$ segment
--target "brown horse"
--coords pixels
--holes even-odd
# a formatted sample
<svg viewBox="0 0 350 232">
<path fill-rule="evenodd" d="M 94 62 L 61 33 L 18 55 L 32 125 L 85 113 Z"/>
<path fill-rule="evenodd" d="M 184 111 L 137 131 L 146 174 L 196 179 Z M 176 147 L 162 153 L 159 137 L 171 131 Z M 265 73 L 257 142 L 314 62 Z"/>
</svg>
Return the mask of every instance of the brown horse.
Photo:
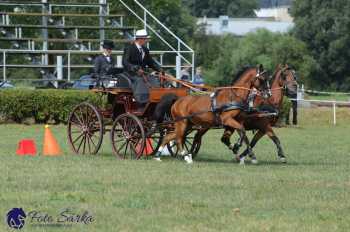
<svg viewBox="0 0 350 232">
<path fill-rule="evenodd" d="M 187 130 L 194 126 L 199 126 L 205 130 L 219 124 L 238 131 L 240 138 L 247 146 L 247 151 L 251 150 L 249 141 L 245 133 L 245 130 L 242 124 L 236 119 L 242 110 L 246 102 L 247 98 L 253 87 L 259 90 L 266 87 L 267 82 L 261 65 L 256 68 L 247 68 L 241 72 L 238 79 L 233 86 L 218 88 L 214 95 L 210 96 L 187 96 L 176 100 L 174 104 L 170 104 L 172 117 L 175 121 L 175 130 L 165 136 L 159 149 L 155 157 L 156 160 L 160 160 L 160 155 L 165 146 L 172 140 L 176 140 L 179 153 L 184 158 L 187 163 L 192 163 L 192 154 L 187 154 L 183 147 L 184 137 Z"/>
<path fill-rule="evenodd" d="M 254 105 L 258 110 L 267 111 L 271 113 L 275 112 L 278 116 L 278 113 L 281 109 L 284 95 L 291 96 L 295 96 L 297 89 L 296 75 L 294 70 L 287 65 L 278 65 L 273 76 L 273 80 L 271 86 L 270 98 L 262 98 L 261 96 L 257 96 L 254 101 Z M 272 116 L 264 117 L 264 114 L 258 112 L 243 116 L 243 124 L 246 130 L 257 130 L 250 144 L 252 149 L 260 139 L 266 134 L 273 141 L 277 148 L 278 157 L 282 162 L 286 163 L 286 158 L 279 139 L 273 131 L 272 127 L 277 122 L 278 118 L 277 116 Z M 234 131 L 232 128 L 227 128 L 224 133 L 221 139 L 227 146 L 237 152 L 241 144 L 236 144 L 233 147 L 230 143 L 230 138 Z M 245 157 L 249 154 L 254 165 L 258 162 L 254 154 L 251 150 L 245 150 L 240 156 L 236 156 L 237 161 L 244 165 Z"/>
</svg>

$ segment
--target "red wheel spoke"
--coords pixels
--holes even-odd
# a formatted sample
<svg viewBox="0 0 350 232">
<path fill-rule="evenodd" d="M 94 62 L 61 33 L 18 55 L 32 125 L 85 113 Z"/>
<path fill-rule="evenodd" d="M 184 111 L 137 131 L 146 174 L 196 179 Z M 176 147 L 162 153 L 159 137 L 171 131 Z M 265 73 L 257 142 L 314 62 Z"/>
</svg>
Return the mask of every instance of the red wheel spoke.
<svg viewBox="0 0 350 232">
<path fill-rule="evenodd" d="M 83 154 L 85 154 L 86 142 L 86 134 L 84 134 L 84 139 L 83 150 Z"/>
<path fill-rule="evenodd" d="M 89 133 L 88 136 L 88 137 L 95 148 L 96 148 L 96 145 L 93 140 L 91 136 L 90 135 Z"/>
<path fill-rule="evenodd" d="M 87 141 L 89 152 L 90 155 L 91 153 L 91 147 L 90 142 L 90 138 L 88 134 L 86 134 Z"/>
<path fill-rule="evenodd" d="M 126 144 L 126 142 L 122 144 L 118 150 L 119 153 L 122 149 L 123 149 Z"/>
<path fill-rule="evenodd" d="M 82 125 L 86 125 L 84 119 L 84 115 L 82 111 L 81 107 L 79 107 L 79 110 L 81 118 Z"/>
<path fill-rule="evenodd" d="M 76 141 L 84 135 L 84 133 L 82 133 L 71 143 L 75 144 Z"/>
<path fill-rule="evenodd" d="M 82 137 L 82 140 L 81 140 L 77 150 L 78 152 L 79 153 L 81 146 L 84 140 L 84 137 Z M 82 135 L 84 135 L 83 133 Z"/>
<path fill-rule="evenodd" d="M 76 119 L 78 119 L 79 122 L 81 127 L 84 125 L 80 118 L 77 116 L 76 112 L 74 112 L 74 114 L 72 115 L 74 115 Z"/>
</svg>

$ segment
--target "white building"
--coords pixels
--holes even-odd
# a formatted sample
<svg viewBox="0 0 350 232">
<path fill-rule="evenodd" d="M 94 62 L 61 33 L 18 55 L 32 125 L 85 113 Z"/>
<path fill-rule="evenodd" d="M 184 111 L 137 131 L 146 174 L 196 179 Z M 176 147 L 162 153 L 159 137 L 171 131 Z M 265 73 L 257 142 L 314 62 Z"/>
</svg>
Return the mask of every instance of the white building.
<svg viewBox="0 0 350 232">
<path fill-rule="evenodd" d="M 294 25 L 293 20 L 288 11 L 289 7 L 282 7 L 278 8 L 272 8 L 256 10 L 255 12 L 258 18 L 230 18 L 227 16 L 221 16 L 218 18 L 209 18 L 205 17 L 197 19 L 197 24 L 204 26 L 206 34 L 211 35 L 220 35 L 230 33 L 239 36 L 243 36 L 250 32 L 253 32 L 260 28 L 266 29 L 272 32 L 278 32 L 285 33 L 289 31 Z"/>
</svg>

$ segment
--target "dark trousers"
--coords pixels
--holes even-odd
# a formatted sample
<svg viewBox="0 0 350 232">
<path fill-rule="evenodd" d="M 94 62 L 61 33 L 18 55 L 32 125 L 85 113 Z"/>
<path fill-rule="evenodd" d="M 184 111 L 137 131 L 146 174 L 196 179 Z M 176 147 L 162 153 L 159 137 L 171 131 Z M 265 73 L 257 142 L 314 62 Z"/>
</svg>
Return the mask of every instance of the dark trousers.
<svg viewBox="0 0 350 232">
<path fill-rule="evenodd" d="M 298 105 L 297 101 L 293 100 L 291 100 L 292 104 L 292 115 L 293 113 L 292 118 L 293 116 L 292 121 L 293 125 L 297 125 L 297 105 Z M 286 116 L 286 124 L 288 124 L 289 126 L 290 122 L 290 111 L 289 111 Z"/>
</svg>

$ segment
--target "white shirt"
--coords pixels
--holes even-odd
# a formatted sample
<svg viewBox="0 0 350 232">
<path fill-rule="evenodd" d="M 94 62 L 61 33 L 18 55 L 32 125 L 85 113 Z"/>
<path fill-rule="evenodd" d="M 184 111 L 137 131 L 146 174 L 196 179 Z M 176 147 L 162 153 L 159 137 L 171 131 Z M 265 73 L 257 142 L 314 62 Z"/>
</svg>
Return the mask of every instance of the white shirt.
<svg viewBox="0 0 350 232">
<path fill-rule="evenodd" d="M 103 53 L 108 62 L 111 62 L 111 57 L 105 53 Z"/>
<path fill-rule="evenodd" d="M 145 55 L 145 53 L 141 45 L 139 45 L 136 41 L 135 44 L 142 55 L 142 61 L 144 59 Z"/>
</svg>

